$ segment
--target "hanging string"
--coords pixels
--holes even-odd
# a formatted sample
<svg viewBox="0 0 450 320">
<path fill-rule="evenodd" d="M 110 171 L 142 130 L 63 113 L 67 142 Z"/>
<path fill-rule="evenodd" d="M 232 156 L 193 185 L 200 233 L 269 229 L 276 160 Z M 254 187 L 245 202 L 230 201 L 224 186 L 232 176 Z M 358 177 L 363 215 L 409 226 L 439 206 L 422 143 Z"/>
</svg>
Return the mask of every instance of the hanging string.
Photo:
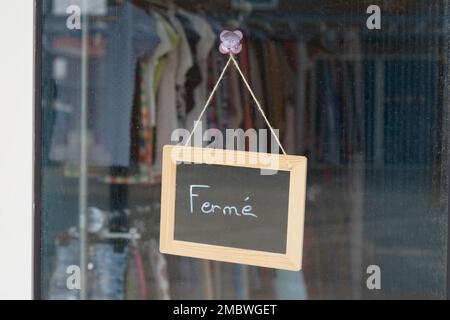
<svg viewBox="0 0 450 320">
<path fill-rule="evenodd" d="M 186 142 L 185 146 L 187 146 L 191 140 L 192 137 L 198 125 L 200 120 L 205 112 L 208 106 L 224 75 L 232 59 L 232 58 L 231 54 L 230 57 L 227 62 L 222 71 L 205 104 L 198 118 L 194 123 L 195 123 L 193 129 L 190 134 Z"/>
<path fill-rule="evenodd" d="M 185 146 L 187 146 L 191 140 L 192 137 L 211 100 L 225 72 L 228 67 L 232 60 L 246 86 L 257 106 L 259 111 L 269 128 L 272 134 L 275 138 L 277 143 L 281 149 L 284 155 L 287 155 L 279 139 L 267 118 L 259 102 L 251 88 L 232 53 L 230 53 L 229 58 L 217 81 L 200 114 L 198 118 L 195 123 L 194 127 L 189 136 L 186 142 Z"/>
</svg>

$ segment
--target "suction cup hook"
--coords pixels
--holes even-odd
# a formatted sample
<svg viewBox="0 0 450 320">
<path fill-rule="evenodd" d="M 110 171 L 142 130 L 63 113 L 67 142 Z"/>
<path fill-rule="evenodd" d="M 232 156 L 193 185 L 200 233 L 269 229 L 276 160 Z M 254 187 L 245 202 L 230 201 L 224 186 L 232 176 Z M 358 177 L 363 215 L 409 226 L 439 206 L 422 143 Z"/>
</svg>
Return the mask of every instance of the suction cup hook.
<svg viewBox="0 0 450 320">
<path fill-rule="evenodd" d="M 241 39 L 242 41 L 243 36 L 242 32 L 238 30 L 232 31 L 225 30 L 221 32 L 220 37 L 221 43 L 219 47 L 219 51 L 223 54 L 237 54 L 241 52 L 242 48 Z"/>
</svg>

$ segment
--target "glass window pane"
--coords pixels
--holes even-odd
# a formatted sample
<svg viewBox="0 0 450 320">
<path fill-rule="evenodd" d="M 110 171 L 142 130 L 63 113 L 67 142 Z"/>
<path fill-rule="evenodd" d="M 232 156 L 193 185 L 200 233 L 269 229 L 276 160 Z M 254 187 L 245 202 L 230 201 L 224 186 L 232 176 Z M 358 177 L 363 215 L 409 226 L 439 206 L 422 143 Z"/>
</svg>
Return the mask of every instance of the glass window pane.
<svg viewBox="0 0 450 320">
<path fill-rule="evenodd" d="M 42 44 L 41 127 L 38 131 L 42 153 L 41 166 L 40 296 L 47 299 L 388 299 L 407 298 L 446 299 L 447 293 L 448 183 L 448 0 L 391 0 L 372 7 L 370 1 L 313 0 L 221 1 L 170 1 L 44 0 L 38 16 L 43 27 Z M 308 174 L 302 271 L 295 272 L 161 254 L 159 250 L 162 145 L 179 143 L 170 138 L 175 129 L 192 129 L 228 58 L 219 52 L 220 31 L 240 29 L 244 35 L 242 51 L 236 56 L 243 71 L 287 153 L 308 157 Z M 202 129 L 269 129 L 236 70 L 230 67 L 202 119 Z M 270 145 L 270 134 L 259 143 Z"/>
</svg>

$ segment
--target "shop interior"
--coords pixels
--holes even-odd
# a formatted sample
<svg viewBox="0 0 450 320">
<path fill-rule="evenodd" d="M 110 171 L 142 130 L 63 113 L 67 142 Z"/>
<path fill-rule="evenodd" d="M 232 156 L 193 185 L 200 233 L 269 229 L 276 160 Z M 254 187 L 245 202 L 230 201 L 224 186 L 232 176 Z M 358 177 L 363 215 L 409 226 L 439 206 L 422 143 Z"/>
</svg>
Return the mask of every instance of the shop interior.
<svg viewBox="0 0 450 320">
<path fill-rule="evenodd" d="M 320 0 L 239 1 L 225 0 L 167 1 L 145 0 L 99 1 L 82 18 L 81 29 L 68 29 L 66 13 L 49 0 L 44 2 L 42 17 L 42 72 L 41 189 L 40 296 L 46 299 L 369 299 L 421 298 L 436 299 L 446 297 L 448 188 L 447 111 L 446 81 L 448 53 L 447 1 L 425 1 L 413 0 L 378 1 L 382 12 L 381 29 L 367 29 L 367 8 L 374 1 Z M 220 31 L 240 29 L 244 33 L 243 50 L 236 58 L 258 97 L 270 122 L 280 133 L 280 139 L 288 154 L 301 155 L 308 157 L 308 175 L 303 258 L 303 268 L 300 273 L 161 254 L 159 248 L 162 146 L 173 143 L 170 132 L 180 127 L 190 130 L 227 59 L 218 49 Z M 268 129 L 235 69 L 229 68 L 202 121 L 203 128 L 232 129 Z M 67 289 L 67 267 L 81 264 L 87 275 L 84 290 Z M 379 265 L 382 276 L 382 290 L 369 290 L 366 284 L 369 265 Z M 80 232 L 80 216 L 87 218 L 87 230 Z"/>
</svg>

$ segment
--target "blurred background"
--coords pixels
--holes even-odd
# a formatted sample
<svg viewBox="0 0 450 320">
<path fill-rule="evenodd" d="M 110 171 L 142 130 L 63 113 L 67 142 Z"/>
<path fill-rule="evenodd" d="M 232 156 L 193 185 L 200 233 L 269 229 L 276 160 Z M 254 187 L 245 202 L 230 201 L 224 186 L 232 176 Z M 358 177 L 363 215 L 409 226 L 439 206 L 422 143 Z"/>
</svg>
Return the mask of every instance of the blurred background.
<svg viewBox="0 0 450 320">
<path fill-rule="evenodd" d="M 357 0 L 216 0 L 176 1 L 42 0 L 38 15 L 42 22 L 41 81 L 41 140 L 39 295 L 46 299 L 441 299 L 447 298 L 448 181 L 448 0 Z M 280 139 L 288 154 L 308 156 L 308 176 L 303 265 L 300 273 L 159 254 L 160 189 L 162 145 L 170 143 L 170 133 L 177 128 L 191 129 L 227 59 L 218 50 L 218 36 L 223 29 L 239 29 L 244 33 L 243 49 L 237 58 L 271 122 L 280 132 Z M 267 128 L 235 70 L 230 67 L 204 118 L 203 128 L 234 129 Z M 68 266 L 81 266 L 83 290 L 67 289 Z M 381 267 L 381 290 L 369 290 L 366 284 L 370 264 Z M 374 3 L 381 9 L 381 28 L 369 29 L 367 8 Z"/>
</svg>

